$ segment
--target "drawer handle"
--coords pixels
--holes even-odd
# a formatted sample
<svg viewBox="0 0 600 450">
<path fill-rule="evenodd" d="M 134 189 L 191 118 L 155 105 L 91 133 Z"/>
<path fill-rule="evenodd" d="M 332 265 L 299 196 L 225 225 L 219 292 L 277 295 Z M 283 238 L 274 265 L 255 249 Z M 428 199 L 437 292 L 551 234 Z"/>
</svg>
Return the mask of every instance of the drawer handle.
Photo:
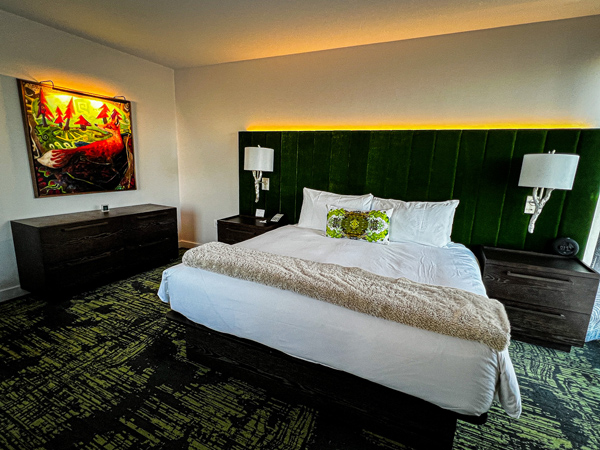
<svg viewBox="0 0 600 450">
<path fill-rule="evenodd" d="M 248 234 L 252 235 L 255 233 L 252 231 L 242 230 L 236 229 L 226 228 L 226 230 L 235 233 Z"/>
<path fill-rule="evenodd" d="M 65 262 L 67 263 L 64 264 L 68 267 L 72 267 L 91 262 L 99 260 L 105 259 L 113 255 L 113 251 L 109 251 L 90 257 L 84 257 L 78 260 Z"/>
<path fill-rule="evenodd" d="M 140 216 L 136 216 L 136 219 L 139 220 L 144 220 L 157 217 L 164 216 L 170 213 L 168 211 L 164 211 L 166 212 L 163 212 L 151 214 Z"/>
<path fill-rule="evenodd" d="M 544 312 L 533 310 L 527 308 L 514 306 L 505 305 L 505 309 L 510 309 L 528 312 L 530 313 L 534 313 L 534 314 L 556 319 L 565 320 L 566 316 L 562 314 L 558 313 L 552 313 Z"/>
<path fill-rule="evenodd" d="M 150 247 L 151 246 L 158 245 L 162 243 L 170 240 L 170 238 L 164 238 L 157 241 L 150 242 L 148 243 L 138 244 L 138 248 Z"/>
<path fill-rule="evenodd" d="M 100 222 L 89 224 L 78 226 L 67 228 L 62 228 L 61 231 L 64 232 L 74 231 L 84 229 L 96 227 L 101 226 L 105 226 L 109 224 L 110 223 L 106 221 L 104 222 Z"/>
<path fill-rule="evenodd" d="M 510 271 L 507 271 L 507 275 L 512 277 L 538 281 L 562 284 L 571 284 L 574 282 L 571 280 L 566 280 L 553 278 L 543 277 L 531 275 L 523 274 Z"/>
</svg>

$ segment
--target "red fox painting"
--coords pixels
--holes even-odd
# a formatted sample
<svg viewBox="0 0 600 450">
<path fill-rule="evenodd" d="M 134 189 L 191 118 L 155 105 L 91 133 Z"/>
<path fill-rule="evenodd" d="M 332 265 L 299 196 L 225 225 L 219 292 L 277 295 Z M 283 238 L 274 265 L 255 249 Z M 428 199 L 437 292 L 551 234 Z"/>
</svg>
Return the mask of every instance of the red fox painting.
<svg viewBox="0 0 600 450">
<path fill-rule="evenodd" d="M 54 169 L 64 167 L 75 154 L 84 154 L 86 158 L 94 160 L 102 160 L 106 162 L 111 161 L 113 157 L 124 149 L 123 139 L 120 133 L 120 128 L 118 122 L 110 122 L 106 125 L 101 125 L 101 127 L 110 132 L 112 136 L 106 139 L 93 142 L 89 144 L 73 148 L 49 150 L 36 160 L 41 164 L 49 168 Z"/>
<path fill-rule="evenodd" d="M 29 156 L 34 185 L 35 196 L 39 197 L 98 192 L 129 190 L 136 188 L 133 152 L 133 136 L 131 126 L 131 105 L 128 101 L 82 93 L 45 84 L 19 80 L 26 136 L 29 147 Z"/>
</svg>

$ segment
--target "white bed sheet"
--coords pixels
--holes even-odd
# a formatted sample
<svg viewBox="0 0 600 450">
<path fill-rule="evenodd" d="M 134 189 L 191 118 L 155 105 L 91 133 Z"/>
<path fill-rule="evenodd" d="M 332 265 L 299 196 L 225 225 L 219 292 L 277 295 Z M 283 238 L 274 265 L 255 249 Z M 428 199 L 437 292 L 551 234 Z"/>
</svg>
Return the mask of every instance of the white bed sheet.
<svg viewBox="0 0 600 450">
<path fill-rule="evenodd" d="M 193 321 L 218 331 L 253 340 L 296 357 L 348 372 L 383 385 L 426 400 L 443 408 L 467 415 L 480 415 L 488 411 L 494 399 L 498 398 L 506 412 L 512 417 L 519 417 L 521 410 L 521 400 L 515 373 L 507 350 L 498 352 L 480 343 L 434 333 L 361 313 L 294 293 L 186 266 L 180 264 L 164 271 L 158 296 L 175 310 Z M 404 277 L 423 283 L 455 287 L 486 295 L 475 256 L 465 247 L 454 242 L 444 249 L 411 243 L 393 243 L 382 245 L 342 239 L 325 238 L 321 231 L 293 226 L 286 226 L 236 245 L 310 260 L 358 267 L 385 276 Z"/>
</svg>

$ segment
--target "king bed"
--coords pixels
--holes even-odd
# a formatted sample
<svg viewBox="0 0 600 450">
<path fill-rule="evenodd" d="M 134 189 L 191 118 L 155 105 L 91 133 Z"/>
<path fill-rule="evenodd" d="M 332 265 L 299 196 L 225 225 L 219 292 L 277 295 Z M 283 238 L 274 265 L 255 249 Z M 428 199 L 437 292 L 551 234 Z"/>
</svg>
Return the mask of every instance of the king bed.
<svg viewBox="0 0 600 450">
<path fill-rule="evenodd" d="M 369 380 L 426 400 L 441 407 L 466 415 L 481 415 L 488 411 L 496 395 L 511 417 L 519 417 L 521 407 L 518 387 L 508 350 L 498 351 L 480 343 L 428 331 L 372 316 L 291 292 L 180 264 L 165 271 L 159 293 L 160 298 L 185 317 L 216 331 L 250 339 L 299 358 L 348 372 Z M 476 259 L 470 251 L 460 244 L 450 244 L 444 249 L 409 243 L 392 243 L 386 247 L 352 241 L 340 241 L 323 237 L 318 231 L 292 226 L 283 227 L 236 245 L 257 250 L 347 266 L 357 266 L 384 276 L 403 276 L 424 283 L 455 287 L 485 295 Z"/>
<path fill-rule="evenodd" d="M 274 265 L 293 266 L 296 261 L 337 270 L 364 270 L 370 283 L 408 281 L 411 287 L 428 290 L 435 286 L 434 296 L 446 291 L 463 293 L 494 306 L 501 315 L 506 314 L 497 301 L 487 299 L 476 257 L 464 245 L 450 242 L 453 215 L 458 201 L 440 202 L 405 202 L 362 196 L 344 196 L 305 188 L 299 224 L 284 226 L 232 246 L 219 243 L 208 244 L 186 251 L 182 263 L 164 271 L 159 296 L 175 311 L 194 323 L 223 334 L 250 340 L 299 359 L 352 374 L 368 381 L 422 400 L 462 417 L 484 417 L 496 399 L 510 417 L 518 418 L 521 412 L 519 387 L 508 351 L 508 341 L 494 348 L 480 339 L 462 338 L 447 332 L 443 320 L 440 328 L 414 326 L 410 319 L 404 323 L 307 295 L 304 290 L 249 278 L 243 273 L 253 271 L 259 274 L 270 258 L 292 258 L 274 261 Z M 370 212 L 375 208 L 390 213 L 386 242 L 331 237 L 332 211 L 339 212 L 341 208 Z M 411 310 L 435 308 L 431 315 L 435 320 L 446 313 L 445 306 L 432 297 L 416 305 L 412 302 Z M 462 310 L 473 312 L 478 308 L 462 303 L 447 315 L 465 324 L 477 317 L 477 311 L 471 316 L 462 316 Z M 220 255 L 235 250 L 232 264 L 244 263 L 229 273 L 216 269 Z M 202 263 L 211 247 L 217 262 Z M 294 278 L 295 268 L 288 270 L 286 277 Z M 323 278 L 309 271 L 308 278 Z"/>
</svg>

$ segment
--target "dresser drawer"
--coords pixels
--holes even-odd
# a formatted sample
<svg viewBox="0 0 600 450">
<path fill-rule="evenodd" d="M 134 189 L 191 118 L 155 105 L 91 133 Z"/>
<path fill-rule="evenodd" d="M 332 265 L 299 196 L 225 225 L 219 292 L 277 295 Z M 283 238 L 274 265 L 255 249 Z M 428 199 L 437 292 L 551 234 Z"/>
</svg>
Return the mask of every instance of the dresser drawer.
<svg viewBox="0 0 600 450">
<path fill-rule="evenodd" d="M 545 308 L 553 308 L 590 314 L 593 306 L 593 300 L 598 287 L 598 279 L 582 277 L 572 273 L 553 273 L 549 271 L 536 270 L 528 267 L 516 267 L 508 265 L 487 263 L 483 275 L 488 297 L 503 300 L 508 300 Z"/>
<path fill-rule="evenodd" d="M 142 267 L 146 267 L 167 261 L 178 256 L 178 242 L 176 234 L 175 236 L 165 236 L 138 244 L 128 245 L 127 250 L 127 259 L 126 264 L 127 268 Z"/>
<path fill-rule="evenodd" d="M 56 263 L 68 260 L 76 260 L 80 257 L 91 253 L 96 254 L 102 253 L 106 250 L 122 246 L 123 222 L 119 219 L 109 219 L 90 222 L 74 223 L 58 226 L 44 228 L 40 230 L 44 260 L 48 263 Z"/>
<path fill-rule="evenodd" d="M 135 244 L 139 244 L 150 243 L 162 239 L 167 235 L 175 239 L 177 235 L 177 226 L 176 209 L 141 214 L 127 218 L 128 224 L 127 228 L 128 230 L 127 237 L 129 241 Z"/>
<path fill-rule="evenodd" d="M 590 315 L 551 308 L 541 310 L 529 308 L 531 307 L 524 308 L 520 303 L 507 301 L 503 301 L 511 326 L 511 334 L 515 339 L 524 336 L 545 341 L 550 341 L 562 344 L 581 346 L 584 340 L 589 321 Z"/>
<path fill-rule="evenodd" d="M 46 278 L 48 287 L 52 287 L 61 291 L 76 286 L 83 286 L 99 280 L 103 280 L 109 275 L 115 272 L 115 267 L 120 267 L 123 263 L 125 256 L 125 248 L 111 249 L 103 252 L 85 255 L 48 266 L 46 270 Z"/>
</svg>

